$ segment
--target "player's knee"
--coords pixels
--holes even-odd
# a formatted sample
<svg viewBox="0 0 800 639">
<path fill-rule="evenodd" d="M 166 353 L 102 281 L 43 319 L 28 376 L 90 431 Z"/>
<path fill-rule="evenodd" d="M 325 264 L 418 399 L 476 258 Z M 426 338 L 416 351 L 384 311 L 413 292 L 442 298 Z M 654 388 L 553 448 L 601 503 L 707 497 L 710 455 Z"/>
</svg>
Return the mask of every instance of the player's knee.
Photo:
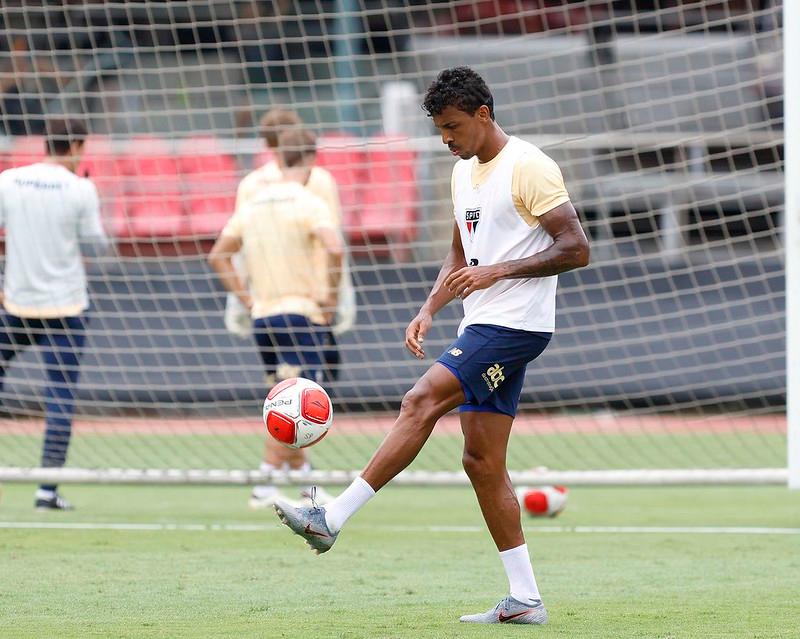
<svg viewBox="0 0 800 639">
<path fill-rule="evenodd" d="M 502 476 L 503 470 L 503 464 L 490 457 L 475 451 L 464 450 L 462 457 L 462 465 L 467 475 L 473 483 L 489 480 L 493 478 Z"/>
<path fill-rule="evenodd" d="M 470 479 L 477 477 L 483 472 L 484 460 L 483 458 L 465 450 L 462 456 L 462 465 L 466 473 Z"/>
<path fill-rule="evenodd" d="M 412 418 L 417 422 L 425 422 L 436 417 L 435 412 L 435 398 L 429 385 L 421 379 L 413 388 L 406 393 L 401 402 L 401 412 L 404 416 Z"/>
<path fill-rule="evenodd" d="M 400 409 L 402 414 L 409 416 L 417 414 L 420 412 L 424 404 L 424 394 L 418 391 L 415 385 L 415 387 L 406 392 L 402 400 Z"/>
</svg>

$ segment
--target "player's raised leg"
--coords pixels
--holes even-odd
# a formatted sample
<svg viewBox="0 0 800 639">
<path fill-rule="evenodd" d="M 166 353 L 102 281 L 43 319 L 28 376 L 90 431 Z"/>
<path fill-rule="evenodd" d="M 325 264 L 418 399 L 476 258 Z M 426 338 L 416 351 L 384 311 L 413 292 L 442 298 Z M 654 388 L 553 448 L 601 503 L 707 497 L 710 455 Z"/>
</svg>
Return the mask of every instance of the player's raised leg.
<svg viewBox="0 0 800 639">
<path fill-rule="evenodd" d="M 345 522 L 371 499 L 377 491 L 413 461 L 427 440 L 439 418 L 464 401 L 464 395 L 456 375 L 437 362 L 428 370 L 405 396 L 401 404 L 400 414 L 392 428 L 361 474 L 345 491 L 326 506 L 299 508 L 284 500 L 278 500 L 275 507 L 280 518 L 292 531 L 304 538 L 311 547 L 319 553 L 329 550 Z"/>
<path fill-rule="evenodd" d="M 461 422 L 465 440 L 462 463 L 471 482 L 490 533 L 497 547 L 509 580 L 510 594 L 492 609 L 484 613 L 463 616 L 460 621 L 476 623 L 506 623 L 543 624 L 547 622 L 547 613 L 542 603 L 529 556 L 520 521 L 520 508 L 506 466 L 507 447 L 513 419 L 510 415 L 492 412 L 462 411 Z"/>
<path fill-rule="evenodd" d="M 400 413 L 392 428 L 361 474 L 362 478 L 366 481 L 377 491 L 404 469 L 413 461 L 429 437 L 438 419 L 466 400 L 459 381 L 452 372 L 436 362 L 416 383 L 402 400 Z"/>
</svg>

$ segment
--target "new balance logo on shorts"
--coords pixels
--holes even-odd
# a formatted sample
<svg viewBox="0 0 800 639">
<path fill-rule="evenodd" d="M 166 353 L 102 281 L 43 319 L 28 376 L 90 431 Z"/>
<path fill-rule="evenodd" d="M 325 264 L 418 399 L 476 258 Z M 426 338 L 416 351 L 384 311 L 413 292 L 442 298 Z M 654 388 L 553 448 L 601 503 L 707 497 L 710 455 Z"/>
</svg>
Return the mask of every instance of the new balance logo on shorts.
<svg viewBox="0 0 800 639">
<path fill-rule="evenodd" d="M 505 381 L 505 378 L 503 374 L 503 366 L 497 363 L 493 364 L 495 365 L 490 366 L 482 376 L 488 387 L 492 390 L 497 388 L 501 382 Z"/>
<path fill-rule="evenodd" d="M 463 352 L 461 349 L 457 348 L 454 347 L 448 351 L 448 353 L 455 357 L 456 357 L 460 356 Z"/>
</svg>

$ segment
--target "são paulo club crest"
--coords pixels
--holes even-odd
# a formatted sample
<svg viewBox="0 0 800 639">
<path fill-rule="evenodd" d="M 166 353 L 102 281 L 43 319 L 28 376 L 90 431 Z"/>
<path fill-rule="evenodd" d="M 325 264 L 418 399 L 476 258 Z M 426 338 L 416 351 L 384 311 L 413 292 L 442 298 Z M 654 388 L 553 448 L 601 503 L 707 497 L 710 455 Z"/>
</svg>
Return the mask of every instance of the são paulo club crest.
<svg viewBox="0 0 800 639">
<path fill-rule="evenodd" d="M 471 241 L 473 238 L 480 220 L 480 216 L 481 208 L 476 208 L 474 209 L 466 209 L 465 213 L 465 217 L 466 227 Z"/>
</svg>

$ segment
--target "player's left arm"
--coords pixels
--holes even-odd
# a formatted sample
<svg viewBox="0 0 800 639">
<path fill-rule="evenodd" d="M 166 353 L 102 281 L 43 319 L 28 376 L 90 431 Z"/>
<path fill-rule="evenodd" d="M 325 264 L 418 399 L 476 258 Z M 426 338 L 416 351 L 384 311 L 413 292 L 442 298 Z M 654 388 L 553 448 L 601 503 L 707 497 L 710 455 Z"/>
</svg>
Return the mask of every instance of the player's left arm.
<svg viewBox="0 0 800 639">
<path fill-rule="evenodd" d="M 553 238 L 553 244 L 546 249 L 529 257 L 498 264 L 499 279 L 512 279 L 551 276 L 589 265 L 590 251 L 588 240 L 582 228 L 577 214 L 571 202 L 567 201 L 544 214 L 538 218 L 542 228 Z"/>
<path fill-rule="evenodd" d="M 106 254 L 110 246 L 110 242 L 102 224 L 99 196 L 95 186 L 90 180 L 86 179 L 81 182 L 84 205 L 81 211 L 78 224 L 78 235 L 80 239 L 81 253 L 86 257 L 97 258 Z"/>
<path fill-rule="evenodd" d="M 503 279 L 537 278 L 555 275 L 588 265 L 590 252 L 588 240 L 582 228 L 577 214 L 571 202 L 566 201 L 538 217 L 539 222 L 543 228 L 553 239 L 553 244 L 543 251 L 522 259 L 503 262 L 494 265 L 466 267 L 454 273 L 448 278 L 446 285 L 456 296 L 464 298 L 476 290 L 484 289 Z"/>
<path fill-rule="evenodd" d="M 338 212 L 334 211 L 326 200 L 319 198 L 309 198 L 307 209 L 312 233 L 319 241 L 326 255 L 326 270 L 328 298 L 320 301 L 326 324 L 331 324 L 335 315 L 338 302 L 339 283 L 341 278 L 344 256 L 344 245 L 338 221 Z"/>
<path fill-rule="evenodd" d="M 338 229 L 332 226 L 325 226 L 315 228 L 315 233 L 324 248 L 327 260 L 327 282 L 328 298 L 322 301 L 323 312 L 327 324 L 332 324 L 338 303 L 339 284 L 341 277 L 344 254 L 344 246 Z"/>
</svg>

